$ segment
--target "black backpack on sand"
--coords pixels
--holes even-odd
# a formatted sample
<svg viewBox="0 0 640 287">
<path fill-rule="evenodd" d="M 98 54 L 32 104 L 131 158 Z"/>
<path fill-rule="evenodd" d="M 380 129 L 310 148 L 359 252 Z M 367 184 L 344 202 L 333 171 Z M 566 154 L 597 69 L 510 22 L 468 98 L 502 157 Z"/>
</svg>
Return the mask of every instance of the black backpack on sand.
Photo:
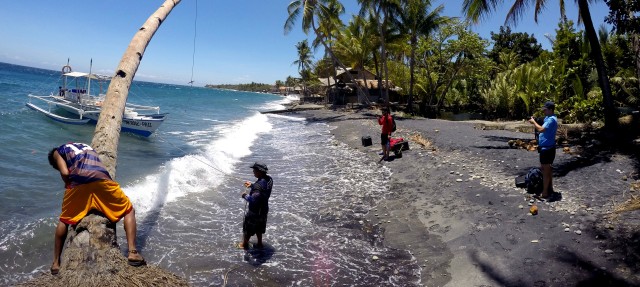
<svg viewBox="0 0 640 287">
<path fill-rule="evenodd" d="M 534 167 L 535 168 L 531 168 L 525 176 L 524 180 L 525 186 L 527 193 L 534 194 L 541 194 L 543 190 L 543 176 L 542 172 L 540 168 Z"/>
</svg>

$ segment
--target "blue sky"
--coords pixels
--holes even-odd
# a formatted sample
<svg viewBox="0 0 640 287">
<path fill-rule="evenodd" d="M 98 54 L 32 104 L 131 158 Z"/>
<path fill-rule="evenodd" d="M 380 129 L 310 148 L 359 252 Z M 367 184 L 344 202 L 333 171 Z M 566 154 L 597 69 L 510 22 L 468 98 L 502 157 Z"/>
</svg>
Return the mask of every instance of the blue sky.
<svg viewBox="0 0 640 287">
<path fill-rule="evenodd" d="M 246 0 L 230 1 L 208 0 L 183 0 L 167 18 L 148 46 L 135 80 L 181 84 L 186 84 L 191 78 L 197 3 L 197 29 L 195 45 L 195 62 L 193 79 L 196 85 L 252 82 L 273 83 L 290 75 L 297 76 L 297 67 L 292 64 L 296 57 L 295 44 L 306 38 L 299 26 L 285 36 L 283 32 L 283 26 L 287 16 L 286 8 L 290 0 Z M 93 72 L 111 75 L 136 31 L 164 1 L 160 0 L 132 1 L 128 0 L 96 1 L 76 0 L 54 1 L 20 0 L 16 1 L 3 1 L 0 13 L 0 61 L 16 64 L 58 70 L 70 57 L 73 70 L 88 71 L 90 59 L 93 59 Z M 511 30 L 534 34 L 545 49 L 550 49 L 545 34 L 554 35 L 559 17 L 558 1 L 548 1 L 548 7 L 539 17 L 539 23 L 534 23 L 532 9 L 524 15 L 522 21 Z M 498 31 L 504 20 L 508 8 L 496 12 L 472 29 L 488 40 L 492 31 Z M 445 4 L 444 14 L 450 16 L 461 16 L 461 0 L 445 1 L 434 0 L 435 5 Z M 600 2 L 591 8 L 592 16 L 597 29 L 609 10 L 604 3 Z M 573 1 L 566 1 L 568 17 L 577 23 L 577 8 Z M 348 15 L 357 13 L 358 7 L 356 0 L 343 0 Z M 317 57 L 322 55 L 318 50 Z"/>
</svg>

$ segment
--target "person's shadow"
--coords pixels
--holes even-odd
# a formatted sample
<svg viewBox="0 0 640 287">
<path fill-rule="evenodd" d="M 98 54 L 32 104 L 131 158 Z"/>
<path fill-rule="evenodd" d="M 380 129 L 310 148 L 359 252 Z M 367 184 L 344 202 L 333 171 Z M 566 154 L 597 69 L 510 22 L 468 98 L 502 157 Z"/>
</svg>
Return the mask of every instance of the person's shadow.
<svg viewBox="0 0 640 287">
<path fill-rule="evenodd" d="M 263 242 L 263 248 L 256 248 L 252 242 L 252 246 L 250 249 L 246 250 L 244 256 L 244 260 L 253 266 L 258 267 L 263 264 L 267 262 L 272 257 L 275 252 L 275 248 L 271 245 Z"/>
</svg>

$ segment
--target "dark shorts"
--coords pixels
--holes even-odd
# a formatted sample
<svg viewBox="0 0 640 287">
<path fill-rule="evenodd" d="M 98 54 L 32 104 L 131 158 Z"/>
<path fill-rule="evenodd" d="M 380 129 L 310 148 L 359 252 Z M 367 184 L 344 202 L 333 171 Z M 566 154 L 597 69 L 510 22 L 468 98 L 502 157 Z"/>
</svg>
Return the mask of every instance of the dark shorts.
<svg viewBox="0 0 640 287">
<path fill-rule="evenodd" d="M 380 136 L 381 144 L 382 145 L 387 145 L 387 144 L 389 141 L 389 136 L 387 134 L 381 133 L 381 138 Z"/>
<path fill-rule="evenodd" d="M 248 211 L 244 219 L 243 228 L 243 232 L 245 235 L 252 236 L 256 234 L 264 234 L 266 231 L 267 214 L 261 215 L 256 214 Z"/>
<path fill-rule="evenodd" d="M 550 149 L 541 150 L 539 151 L 540 161 L 541 164 L 553 164 L 556 154 L 556 149 L 554 148 L 548 148 Z"/>
</svg>

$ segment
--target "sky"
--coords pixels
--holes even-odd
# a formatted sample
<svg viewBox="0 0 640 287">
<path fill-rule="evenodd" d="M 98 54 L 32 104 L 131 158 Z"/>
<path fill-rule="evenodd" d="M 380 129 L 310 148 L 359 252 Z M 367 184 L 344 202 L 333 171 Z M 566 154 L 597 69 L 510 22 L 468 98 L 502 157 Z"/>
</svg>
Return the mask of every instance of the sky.
<svg viewBox="0 0 640 287">
<path fill-rule="evenodd" d="M 297 56 L 295 44 L 309 37 L 301 31 L 300 20 L 292 31 L 285 35 L 283 27 L 288 15 L 287 8 L 290 0 L 182 0 L 159 28 L 146 50 L 136 75 L 135 80 L 186 85 L 192 78 L 196 87 L 208 84 L 232 84 L 256 82 L 273 84 L 277 80 L 285 80 L 287 76 L 298 77 L 297 66 L 292 64 Z M 129 43 L 136 32 L 149 17 L 165 1 L 161 0 L 122 0 L 100 1 L 73 0 L 59 1 L 26 0 L 14 1 L 4 0 L 0 9 L 0 62 L 57 70 L 67 63 L 68 58 L 74 70 L 88 72 L 91 60 L 93 61 L 92 72 L 107 75 L 112 75 Z M 550 43 L 543 35 L 554 36 L 559 17 L 559 1 L 547 1 L 548 5 L 539 17 L 539 22 L 535 24 L 532 6 L 518 24 L 511 27 L 513 32 L 526 32 L 535 36 L 544 49 L 550 50 Z M 471 29 L 486 39 L 490 39 L 490 32 L 497 32 L 504 22 L 509 6 L 514 0 L 507 0 L 503 8 L 496 11 Z M 444 4 L 444 15 L 462 17 L 461 6 L 462 0 L 434 0 L 434 7 Z M 591 6 L 592 17 L 597 30 L 608 12 L 607 6 L 601 0 Z M 351 15 L 358 12 L 359 7 L 356 0 L 342 0 L 346 10 L 343 20 L 347 22 Z M 566 1 L 567 17 L 577 23 L 578 16 L 577 7 L 574 1 Z M 320 49 L 315 55 L 316 60 L 324 54 Z"/>
</svg>

